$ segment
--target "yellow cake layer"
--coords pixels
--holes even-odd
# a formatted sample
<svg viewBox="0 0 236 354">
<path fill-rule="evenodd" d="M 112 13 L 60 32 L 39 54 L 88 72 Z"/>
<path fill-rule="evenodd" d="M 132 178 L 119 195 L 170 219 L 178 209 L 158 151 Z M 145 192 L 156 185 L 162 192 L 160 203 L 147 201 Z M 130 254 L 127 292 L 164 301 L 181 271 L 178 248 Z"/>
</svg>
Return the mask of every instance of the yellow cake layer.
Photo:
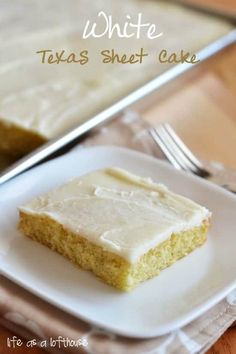
<svg viewBox="0 0 236 354">
<path fill-rule="evenodd" d="M 180 233 L 172 234 L 170 238 L 160 244 L 156 247 L 151 249 L 140 258 L 136 263 L 132 264 L 127 261 L 116 254 L 105 250 L 101 247 L 74 233 L 66 229 L 63 225 L 47 216 L 31 215 L 21 211 L 20 216 L 19 229 L 28 237 L 41 243 L 58 252 L 68 258 L 77 265 L 86 270 L 90 270 L 101 279 L 107 283 L 123 291 L 129 291 L 143 281 L 151 278 L 157 275 L 164 269 L 186 255 L 205 242 L 209 225 L 208 220 L 204 221 L 202 225 Z"/>
<path fill-rule="evenodd" d="M 7 155 L 18 157 L 22 156 L 30 152 L 41 145 L 46 142 L 46 139 L 41 136 L 37 133 L 17 126 L 11 123 L 4 122 L 0 120 L 0 153 L 9 154 Z"/>
</svg>

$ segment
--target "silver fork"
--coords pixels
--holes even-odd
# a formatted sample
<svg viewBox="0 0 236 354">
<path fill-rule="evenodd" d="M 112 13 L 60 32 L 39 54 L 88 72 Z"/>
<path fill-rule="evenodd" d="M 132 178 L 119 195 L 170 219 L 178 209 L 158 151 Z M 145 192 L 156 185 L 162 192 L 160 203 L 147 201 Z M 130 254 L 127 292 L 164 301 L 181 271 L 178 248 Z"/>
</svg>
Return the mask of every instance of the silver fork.
<svg viewBox="0 0 236 354">
<path fill-rule="evenodd" d="M 159 147 L 171 164 L 177 169 L 186 171 L 196 175 L 213 181 L 218 184 L 211 171 L 205 168 L 199 160 L 190 150 L 184 143 L 171 127 L 169 124 L 165 123 L 157 128 L 150 128 L 149 132 L 152 137 L 154 141 Z M 222 184 L 221 182 L 221 186 L 232 192 L 236 194 L 236 189 L 232 188 L 227 184 Z"/>
</svg>

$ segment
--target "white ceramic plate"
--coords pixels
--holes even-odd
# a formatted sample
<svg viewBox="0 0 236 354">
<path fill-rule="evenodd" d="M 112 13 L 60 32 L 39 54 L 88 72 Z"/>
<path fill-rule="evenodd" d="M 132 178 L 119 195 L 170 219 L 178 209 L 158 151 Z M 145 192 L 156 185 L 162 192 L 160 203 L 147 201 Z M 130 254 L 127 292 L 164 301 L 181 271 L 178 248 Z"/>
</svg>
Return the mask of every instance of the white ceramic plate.
<svg viewBox="0 0 236 354">
<path fill-rule="evenodd" d="M 44 164 L 29 171 L 0 187 L 0 269 L 3 274 L 37 295 L 60 308 L 85 320 L 125 336 L 140 337 L 150 337 L 164 334 L 188 323 L 222 299 L 236 284 L 236 264 L 235 260 L 236 240 L 236 197 L 228 192 L 199 178 L 175 170 L 166 163 L 145 155 L 122 148 L 110 147 L 93 147 L 78 150 Z M 28 200 L 47 191 L 74 176 L 81 175 L 90 171 L 108 166 L 118 166 L 167 185 L 173 190 L 186 196 L 207 207 L 213 212 L 212 227 L 206 244 L 161 273 L 158 277 L 145 282 L 129 293 L 122 293 L 103 283 L 87 271 L 82 271 L 62 256 L 31 240 L 20 235 L 17 229 L 18 212 L 17 207 Z"/>
</svg>

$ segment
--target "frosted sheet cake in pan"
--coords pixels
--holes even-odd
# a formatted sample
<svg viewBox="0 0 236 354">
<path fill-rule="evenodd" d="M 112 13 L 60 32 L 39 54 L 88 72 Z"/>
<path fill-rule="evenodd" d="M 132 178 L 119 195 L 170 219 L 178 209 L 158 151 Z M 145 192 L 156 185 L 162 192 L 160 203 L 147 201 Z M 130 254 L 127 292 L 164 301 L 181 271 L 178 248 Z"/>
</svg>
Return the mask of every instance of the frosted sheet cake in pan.
<svg viewBox="0 0 236 354">
<path fill-rule="evenodd" d="M 27 1 L 15 0 L 9 2 L 1 1 L 0 22 L 1 26 L 0 37 L 1 44 L 0 53 L 0 152 L 18 156 L 23 155 L 46 141 L 57 136 L 74 127 L 111 104 L 131 91 L 169 68 L 172 64 L 160 64 L 157 60 L 158 52 L 164 48 L 170 53 L 184 50 L 193 53 L 225 34 L 231 29 L 231 25 L 226 22 L 165 1 L 150 1 L 128 0 L 117 1 L 103 0 L 96 2 L 81 0 L 38 0 L 31 3 Z M 151 40 L 143 33 L 140 39 L 132 38 L 119 38 L 114 35 L 111 40 L 105 37 L 82 39 L 82 33 L 87 20 L 98 22 L 98 11 L 104 11 L 107 15 L 111 15 L 114 23 L 124 24 L 129 14 L 132 22 L 137 22 L 138 13 L 142 13 L 142 20 L 156 25 L 158 32 L 164 33 L 161 37 Z M 73 52 L 78 56 L 79 52 L 86 49 L 89 53 L 89 63 L 83 66 L 75 63 L 49 64 L 41 62 L 42 56 L 35 52 L 48 48 L 53 53 L 64 50 L 66 55 Z M 149 54 L 141 64 L 103 64 L 99 54 L 101 50 L 114 48 L 118 53 L 128 54 L 139 52 L 142 47 Z"/>
</svg>

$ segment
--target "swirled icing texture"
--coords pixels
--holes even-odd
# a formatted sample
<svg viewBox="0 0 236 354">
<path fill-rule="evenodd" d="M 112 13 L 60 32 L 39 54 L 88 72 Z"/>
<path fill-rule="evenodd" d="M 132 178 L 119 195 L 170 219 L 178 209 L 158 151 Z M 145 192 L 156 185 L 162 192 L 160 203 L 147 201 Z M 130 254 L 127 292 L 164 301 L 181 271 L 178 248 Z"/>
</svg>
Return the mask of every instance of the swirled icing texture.
<svg viewBox="0 0 236 354">
<path fill-rule="evenodd" d="M 134 175 L 118 168 L 111 168 L 93 172 L 84 176 L 75 178 L 62 186 L 34 200 L 19 208 L 24 212 L 40 216 L 45 215 L 55 220 L 74 233 L 83 237 L 107 250 L 117 254 L 131 263 L 136 262 L 142 255 L 168 238 L 172 234 L 198 226 L 210 216 L 210 212 L 205 208 L 186 198 L 171 192 L 164 186 Z"/>
</svg>

